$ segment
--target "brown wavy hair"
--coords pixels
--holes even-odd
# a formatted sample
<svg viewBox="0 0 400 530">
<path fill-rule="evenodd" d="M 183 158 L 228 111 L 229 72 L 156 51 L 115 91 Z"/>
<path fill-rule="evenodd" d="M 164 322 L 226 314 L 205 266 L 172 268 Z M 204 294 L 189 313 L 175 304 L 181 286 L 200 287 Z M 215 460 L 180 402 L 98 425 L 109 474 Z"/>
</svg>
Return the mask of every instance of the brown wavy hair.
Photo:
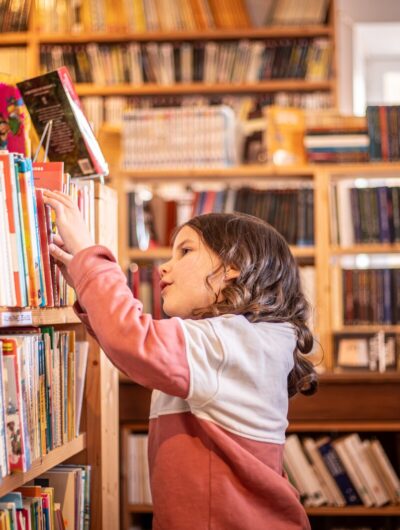
<svg viewBox="0 0 400 530">
<path fill-rule="evenodd" d="M 250 322 L 260 322 L 291 323 L 296 330 L 297 342 L 294 354 L 294 367 L 288 377 L 288 393 L 290 398 L 298 393 L 310 395 L 316 392 L 318 385 L 317 375 L 312 364 L 305 356 L 313 347 L 313 336 L 307 325 L 310 308 L 301 289 L 298 266 L 284 238 L 269 224 L 254 216 L 238 213 L 212 213 L 196 216 L 178 228 L 174 235 L 184 226 L 189 226 L 199 234 L 202 240 L 221 260 L 221 265 L 205 280 L 211 290 L 210 278 L 221 271 L 232 267 L 240 272 L 238 277 L 230 281 L 224 289 L 216 295 L 216 301 L 209 306 L 195 311 L 194 316 L 198 318 L 213 317 L 227 313 L 244 315 Z"/>
</svg>

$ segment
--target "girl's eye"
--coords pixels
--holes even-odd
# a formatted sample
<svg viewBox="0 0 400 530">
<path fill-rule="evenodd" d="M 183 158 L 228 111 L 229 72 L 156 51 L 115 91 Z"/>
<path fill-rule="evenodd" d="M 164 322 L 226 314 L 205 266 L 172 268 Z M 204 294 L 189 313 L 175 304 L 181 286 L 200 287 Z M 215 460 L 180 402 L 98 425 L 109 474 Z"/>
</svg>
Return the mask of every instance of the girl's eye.
<svg viewBox="0 0 400 530">
<path fill-rule="evenodd" d="M 183 255 L 185 255 L 192 250 L 188 248 L 182 248 L 181 251 Z"/>
</svg>

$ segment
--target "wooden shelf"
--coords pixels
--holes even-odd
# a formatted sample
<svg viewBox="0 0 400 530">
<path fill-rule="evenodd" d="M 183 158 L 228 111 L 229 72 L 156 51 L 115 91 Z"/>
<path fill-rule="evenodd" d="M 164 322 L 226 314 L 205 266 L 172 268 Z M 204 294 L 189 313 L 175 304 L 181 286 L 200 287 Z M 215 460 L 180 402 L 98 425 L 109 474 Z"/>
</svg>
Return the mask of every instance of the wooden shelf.
<svg viewBox="0 0 400 530">
<path fill-rule="evenodd" d="M 124 33 L 110 32 L 93 32 L 81 34 L 65 34 L 53 33 L 39 34 L 38 43 L 69 43 L 110 42 L 149 41 L 182 41 L 246 39 L 252 39 L 286 37 L 290 38 L 305 37 L 332 36 L 332 27 L 325 25 L 309 25 L 307 26 L 277 26 L 236 29 L 210 29 L 190 31 L 185 30 L 181 31 L 150 31 L 142 33 L 134 32 Z"/>
<path fill-rule="evenodd" d="M 363 325 L 344 325 L 340 327 L 332 329 L 333 334 L 349 334 L 370 333 L 372 334 L 382 330 L 386 333 L 400 333 L 400 324 L 394 325 L 372 324 L 367 324 Z"/>
<path fill-rule="evenodd" d="M 171 247 L 160 247 L 158 248 L 154 248 L 147 250 L 142 250 L 135 248 L 131 248 L 127 249 L 126 253 L 126 257 L 132 260 L 142 261 L 165 260 L 170 259 L 171 255 Z M 306 247 L 290 246 L 292 253 L 295 257 L 302 258 L 315 258 L 315 247 Z"/>
<path fill-rule="evenodd" d="M 84 450 L 86 447 L 86 435 L 81 433 L 77 438 L 50 452 L 33 463 L 31 469 L 25 473 L 16 473 L 3 478 L 0 487 L 0 496 L 4 495 L 10 491 L 21 486 L 27 482 L 32 480 L 41 474 Z"/>
<path fill-rule="evenodd" d="M 316 508 L 312 507 L 306 508 L 306 511 L 309 516 L 400 516 L 400 506 L 393 506 L 369 508 L 361 506 L 335 507 L 325 506 Z M 152 513 L 153 509 L 152 505 L 138 504 L 135 504 L 127 506 L 130 513 Z"/>
<path fill-rule="evenodd" d="M 128 504 L 128 509 L 129 513 L 152 513 L 153 511 L 153 507 L 152 505 L 144 504 L 130 504 L 129 506 Z"/>
<path fill-rule="evenodd" d="M 321 384 L 328 384 L 332 383 L 336 384 L 340 383 L 347 384 L 350 382 L 365 383 L 371 383 L 378 382 L 376 383 L 389 382 L 400 382 L 400 371 L 389 371 L 381 373 L 368 371 L 340 372 L 334 372 L 323 373 L 319 376 Z"/>
<path fill-rule="evenodd" d="M 327 507 L 329 506 L 313 508 L 309 507 L 305 510 L 309 516 L 367 516 L 365 517 L 372 516 L 400 516 L 400 507 L 398 504 L 397 506 L 375 507 L 370 508 L 363 506 Z"/>
<path fill-rule="evenodd" d="M 0 33 L 0 45 L 4 46 L 11 45 L 25 45 L 29 42 L 32 37 L 32 33 L 28 32 L 8 32 L 4 33 Z"/>
<path fill-rule="evenodd" d="M 346 247 L 334 246 L 331 247 L 331 253 L 335 255 L 360 254 L 360 253 L 367 254 L 389 254 L 400 253 L 400 244 L 398 243 L 389 244 L 385 243 L 374 243 L 372 244 L 357 244 L 350 247 Z"/>
<path fill-rule="evenodd" d="M 138 85 L 124 84 L 117 84 L 103 85 L 79 83 L 75 85 L 79 96 L 91 96 L 95 95 L 102 96 L 133 95 L 169 95 L 192 94 L 241 94 L 286 91 L 328 91 L 333 89 L 335 83 L 333 80 L 321 81 L 292 80 L 276 79 L 278 80 L 261 81 L 256 83 L 240 84 L 227 83 L 215 84 L 206 84 L 202 82 L 195 83 L 164 85 L 148 83 Z"/>
<path fill-rule="evenodd" d="M 288 432 L 302 433 L 307 432 L 370 432 L 400 432 L 400 420 L 398 421 L 384 421 L 380 422 L 376 421 L 325 421 L 293 421 L 289 423 Z"/>
<path fill-rule="evenodd" d="M 25 326 L 35 326 L 65 324 L 76 324 L 80 322 L 72 307 L 46 308 L 25 308 L 17 309 L 0 307 L 0 327 Z"/>
<path fill-rule="evenodd" d="M 302 166 L 276 166 L 268 164 L 269 165 L 241 165 L 229 167 L 211 168 L 207 167 L 201 168 L 149 169 L 121 170 L 117 176 L 122 179 L 159 180 L 177 180 L 184 179 L 188 180 L 229 179 L 244 179 L 274 177 L 292 177 L 296 178 L 301 177 L 308 177 L 312 179 L 314 172 L 313 166 L 306 165 Z"/>
</svg>

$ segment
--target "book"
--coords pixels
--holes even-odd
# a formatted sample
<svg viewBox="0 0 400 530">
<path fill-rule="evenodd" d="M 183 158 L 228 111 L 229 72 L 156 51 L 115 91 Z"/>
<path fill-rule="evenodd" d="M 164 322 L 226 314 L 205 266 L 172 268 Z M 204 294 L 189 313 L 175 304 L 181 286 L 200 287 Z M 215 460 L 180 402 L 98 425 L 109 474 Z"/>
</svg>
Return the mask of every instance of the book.
<svg viewBox="0 0 400 530">
<path fill-rule="evenodd" d="M 267 155 L 271 163 L 278 165 L 298 165 L 305 164 L 306 160 L 305 150 L 303 142 L 305 127 L 305 119 L 304 114 L 301 109 L 291 108 L 286 108 L 272 105 L 267 107 L 265 112 L 267 123 L 266 141 Z"/>
<path fill-rule="evenodd" d="M 28 156 L 30 153 L 30 146 L 28 133 L 27 112 L 23 101 L 20 92 L 17 87 L 11 84 L 0 82 L 0 150 L 6 150 Z"/>
<path fill-rule="evenodd" d="M 65 171 L 73 177 L 85 177 L 108 174 L 108 167 L 97 141 L 87 119 L 84 114 L 67 67 L 62 67 L 57 70 L 17 83 L 37 133 L 41 136 L 47 123 L 52 119 L 53 125 L 49 145 L 48 157 L 50 161 L 64 161 Z"/>
</svg>

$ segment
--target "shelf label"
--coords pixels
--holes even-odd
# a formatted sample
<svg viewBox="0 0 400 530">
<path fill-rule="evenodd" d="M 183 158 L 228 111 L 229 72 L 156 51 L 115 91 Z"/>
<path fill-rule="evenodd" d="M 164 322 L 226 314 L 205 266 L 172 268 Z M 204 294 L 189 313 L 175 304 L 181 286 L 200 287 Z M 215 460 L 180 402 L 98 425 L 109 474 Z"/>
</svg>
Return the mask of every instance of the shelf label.
<svg viewBox="0 0 400 530">
<path fill-rule="evenodd" d="M 0 327 L 23 326 L 29 326 L 33 325 L 32 315 L 32 311 L 14 312 L 11 311 L 7 312 L 0 312 Z"/>
</svg>

